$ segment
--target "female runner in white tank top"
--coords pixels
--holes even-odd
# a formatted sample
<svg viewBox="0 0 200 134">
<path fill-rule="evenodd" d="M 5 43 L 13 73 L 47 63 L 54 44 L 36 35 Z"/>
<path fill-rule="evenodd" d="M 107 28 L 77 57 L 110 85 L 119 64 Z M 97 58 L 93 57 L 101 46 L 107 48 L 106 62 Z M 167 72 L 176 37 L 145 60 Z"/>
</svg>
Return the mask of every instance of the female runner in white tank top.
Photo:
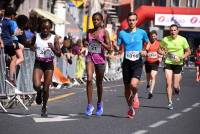
<svg viewBox="0 0 200 134">
<path fill-rule="evenodd" d="M 41 113 L 42 118 L 43 117 L 47 117 L 47 110 L 46 108 L 49 95 L 49 87 L 52 81 L 53 72 L 54 68 L 53 63 L 54 55 L 61 57 L 61 51 L 59 46 L 58 37 L 50 33 L 50 31 L 52 27 L 52 23 L 50 20 L 46 19 L 42 21 L 41 28 L 41 33 L 36 34 L 35 49 L 36 49 L 35 54 L 35 62 L 33 72 L 33 86 L 37 93 L 36 99 L 36 103 L 39 105 L 43 102 Z M 44 78 L 44 81 L 43 86 L 41 81 L 42 77 Z"/>
</svg>

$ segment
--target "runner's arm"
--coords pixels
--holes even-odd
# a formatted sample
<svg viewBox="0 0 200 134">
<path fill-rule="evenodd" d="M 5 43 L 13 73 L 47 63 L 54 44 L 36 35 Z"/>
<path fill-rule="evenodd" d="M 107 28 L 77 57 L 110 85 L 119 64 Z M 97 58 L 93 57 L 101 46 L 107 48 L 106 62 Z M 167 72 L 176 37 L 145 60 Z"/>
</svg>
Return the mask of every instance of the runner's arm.
<svg viewBox="0 0 200 134">
<path fill-rule="evenodd" d="M 191 51 L 189 47 L 184 50 L 184 55 L 180 58 L 184 59 L 188 57 L 190 54 L 191 56 Z"/>
<path fill-rule="evenodd" d="M 54 46 L 50 43 L 48 44 L 49 46 L 52 50 L 56 56 L 60 57 L 61 55 L 61 51 L 59 43 L 59 38 L 56 36 L 55 35 Z"/>
</svg>

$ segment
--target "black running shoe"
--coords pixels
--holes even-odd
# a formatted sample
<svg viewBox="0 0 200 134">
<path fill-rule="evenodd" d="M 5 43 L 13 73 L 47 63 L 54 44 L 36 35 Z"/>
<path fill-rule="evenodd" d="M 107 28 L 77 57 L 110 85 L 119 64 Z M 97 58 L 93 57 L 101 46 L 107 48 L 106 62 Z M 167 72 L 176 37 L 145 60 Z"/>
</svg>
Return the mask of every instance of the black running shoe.
<svg viewBox="0 0 200 134">
<path fill-rule="evenodd" d="M 150 84 L 149 86 L 148 84 L 146 88 L 150 88 Z"/>
<path fill-rule="evenodd" d="M 151 99 L 153 96 L 153 94 L 151 93 L 148 94 L 148 99 Z"/>
<path fill-rule="evenodd" d="M 39 106 L 42 102 L 42 93 L 40 89 L 38 92 L 37 90 L 36 102 Z"/>
<path fill-rule="evenodd" d="M 41 112 L 41 117 L 48 117 L 47 110 L 46 106 L 43 106 Z"/>
</svg>

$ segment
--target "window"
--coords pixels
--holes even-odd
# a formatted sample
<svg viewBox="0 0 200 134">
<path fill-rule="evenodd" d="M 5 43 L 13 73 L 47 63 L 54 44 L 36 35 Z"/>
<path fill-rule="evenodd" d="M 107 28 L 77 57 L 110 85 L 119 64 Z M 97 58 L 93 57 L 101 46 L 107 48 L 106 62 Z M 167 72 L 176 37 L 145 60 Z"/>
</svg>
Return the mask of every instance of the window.
<svg viewBox="0 0 200 134">
<path fill-rule="evenodd" d="M 189 7 L 193 7 L 193 8 L 197 7 L 198 2 L 197 4 L 198 0 L 188 0 L 187 3 L 188 8 Z"/>
</svg>

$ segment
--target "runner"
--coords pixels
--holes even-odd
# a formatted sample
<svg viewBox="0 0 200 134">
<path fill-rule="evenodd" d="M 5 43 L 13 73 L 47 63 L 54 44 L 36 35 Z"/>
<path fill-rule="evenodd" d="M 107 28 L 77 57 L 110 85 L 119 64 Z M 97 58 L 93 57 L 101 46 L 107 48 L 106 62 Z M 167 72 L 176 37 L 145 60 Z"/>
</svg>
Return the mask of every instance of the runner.
<svg viewBox="0 0 200 134">
<path fill-rule="evenodd" d="M 59 45 L 58 37 L 50 33 L 50 31 L 52 27 L 52 23 L 50 20 L 46 19 L 42 21 L 41 28 L 41 33 L 37 33 L 36 36 L 35 46 L 36 50 L 36 56 L 33 73 L 33 86 L 36 91 L 37 91 L 36 102 L 39 106 L 43 101 L 43 104 L 41 112 L 41 116 L 43 117 L 47 117 L 47 103 L 49 95 L 49 87 L 52 82 L 52 79 L 54 67 L 53 64 L 54 54 L 57 56 L 61 56 L 61 51 Z M 42 85 L 41 79 L 44 78 L 44 84 Z"/>
<path fill-rule="evenodd" d="M 133 118 L 135 114 L 135 111 L 132 105 L 135 95 L 137 92 L 137 88 L 142 72 L 143 65 L 142 56 L 145 56 L 146 54 L 146 50 L 144 50 L 143 45 L 144 42 L 149 43 L 149 40 L 147 34 L 144 30 L 141 29 L 136 27 L 137 19 L 138 21 L 138 17 L 134 12 L 133 14 L 132 12 L 128 14 L 128 18 L 127 19 L 129 27 L 128 29 L 120 31 L 119 33 L 118 40 L 118 45 L 120 45 L 120 50 L 123 54 L 122 50 L 123 48 L 122 46 L 124 45 L 124 60 L 122 64 L 123 78 L 125 89 L 125 96 L 128 106 L 129 106 L 128 115 L 129 118 Z"/>
<path fill-rule="evenodd" d="M 87 33 L 88 49 L 88 53 L 86 57 L 86 61 L 87 81 L 87 86 L 86 84 L 87 91 L 87 95 L 88 103 L 85 114 L 88 116 L 91 116 L 94 109 L 94 107 L 92 103 L 93 82 L 93 74 L 95 70 L 96 75 L 96 79 L 97 95 L 98 97 L 96 114 L 97 116 L 101 116 L 103 113 L 103 104 L 102 100 L 103 88 L 102 83 L 104 75 L 105 69 L 105 58 L 104 51 L 105 49 L 109 50 L 111 48 L 110 43 L 109 35 L 107 31 L 102 27 L 103 19 L 103 17 L 101 13 L 98 12 L 93 14 L 92 19 L 94 26 L 94 28 L 89 30 Z"/>
<path fill-rule="evenodd" d="M 155 82 L 158 70 L 159 62 L 159 56 L 157 52 L 159 48 L 160 44 L 160 43 L 157 39 L 157 32 L 153 30 L 153 31 L 150 32 L 150 42 L 148 46 L 147 44 L 146 51 L 147 49 L 147 54 L 145 63 L 145 67 L 147 80 L 147 89 L 149 89 L 148 99 L 151 99 L 153 96 L 153 91 L 155 86 Z"/>
<path fill-rule="evenodd" d="M 174 93 L 179 94 L 180 89 L 181 73 L 183 64 L 183 60 L 191 54 L 191 53 L 188 42 L 187 42 L 186 38 L 183 37 L 177 34 L 179 33 L 178 26 L 175 24 L 174 24 L 170 26 L 170 34 L 172 35 L 164 37 L 160 44 L 161 48 L 159 51 L 161 54 L 165 55 L 165 64 L 164 68 L 166 80 L 166 86 L 168 101 L 169 103 L 167 107 L 171 110 L 173 109 L 172 96 L 172 85 L 174 89 Z"/>
<path fill-rule="evenodd" d="M 196 82 L 199 82 L 200 80 L 200 44 L 199 44 L 197 49 L 195 53 L 195 58 L 196 72 Z"/>
</svg>

